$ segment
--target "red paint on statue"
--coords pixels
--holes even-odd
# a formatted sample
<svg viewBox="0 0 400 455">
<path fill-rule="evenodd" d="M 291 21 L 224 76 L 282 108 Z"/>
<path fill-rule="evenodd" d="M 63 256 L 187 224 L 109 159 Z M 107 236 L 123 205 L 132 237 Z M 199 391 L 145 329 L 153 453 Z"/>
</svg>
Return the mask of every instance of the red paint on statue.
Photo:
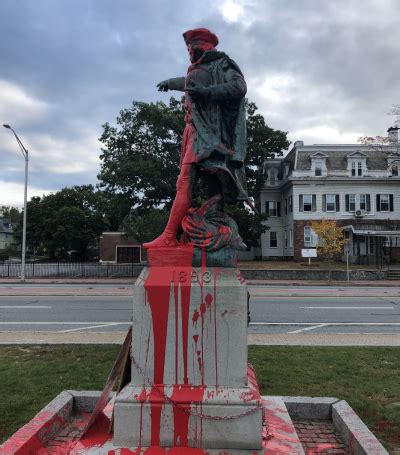
<svg viewBox="0 0 400 455">
<path fill-rule="evenodd" d="M 147 300 L 150 307 L 152 320 L 154 355 L 154 369 L 153 386 L 149 395 L 151 422 L 151 442 L 152 446 L 158 446 L 160 442 L 161 419 L 162 407 L 165 402 L 164 391 L 164 378 L 168 323 L 171 293 L 171 282 L 173 286 L 173 292 L 175 308 L 175 382 L 178 383 L 179 363 L 178 335 L 179 293 L 181 306 L 180 310 L 181 320 L 183 363 L 183 383 L 188 385 L 188 336 L 190 305 L 192 262 L 194 246 L 184 246 L 177 248 L 149 248 L 148 255 L 150 265 L 149 274 L 144 284 Z M 182 440 L 184 429 L 188 426 L 183 423 L 183 433 L 179 435 Z"/>
</svg>

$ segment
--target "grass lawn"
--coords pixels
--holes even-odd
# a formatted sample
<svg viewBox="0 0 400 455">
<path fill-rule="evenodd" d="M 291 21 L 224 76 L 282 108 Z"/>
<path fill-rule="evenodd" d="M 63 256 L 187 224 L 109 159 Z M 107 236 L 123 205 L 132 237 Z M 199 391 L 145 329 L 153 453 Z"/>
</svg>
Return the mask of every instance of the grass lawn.
<svg viewBox="0 0 400 455">
<path fill-rule="evenodd" d="M 400 448 L 400 348 L 320 347 L 273 347 L 249 347 L 249 360 L 255 367 L 262 394 L 275 395 L 329 396 L 347 400 L 354 409 L 391 453 Z M 0 399 L 0 441 L 2 442 L 34 415 L 60 392 L 65 389 L 98 390 L 102 389 L 120 346 L 110 345 L 48 345 L 44 346 L 0 346 L 0 379 L 2 385 Z"/>
</svg>

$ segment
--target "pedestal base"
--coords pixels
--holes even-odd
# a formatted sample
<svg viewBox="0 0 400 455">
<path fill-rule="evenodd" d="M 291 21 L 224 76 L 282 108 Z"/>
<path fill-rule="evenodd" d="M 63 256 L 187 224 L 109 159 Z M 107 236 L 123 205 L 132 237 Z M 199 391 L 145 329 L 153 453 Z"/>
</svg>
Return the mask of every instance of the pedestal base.
<svg viewBox="0 0 400 455">
<path fill-rule="evenodd" d="M 262 404 L 255 379 L 250 369 L 249 387 L 244 388 L 175 386 L 171 387 L 143 387 L 128 385 L 117 397 L 114 410 L 114 445 L 124 447 L 160 446 L 165 447 L 187 447 L 209 449 L 251 449 L 256 450 L 262 448 L 262 427 L 263 419 Z"/>
</svg>

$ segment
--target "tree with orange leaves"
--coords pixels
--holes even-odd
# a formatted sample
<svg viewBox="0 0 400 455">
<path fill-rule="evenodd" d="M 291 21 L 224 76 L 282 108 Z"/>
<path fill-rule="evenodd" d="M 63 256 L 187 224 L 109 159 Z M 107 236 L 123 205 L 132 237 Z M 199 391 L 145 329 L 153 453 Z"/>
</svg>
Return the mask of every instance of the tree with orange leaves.
<svg viewBox="0 0 400 455">
<path fill-rule="evenodd" d="M 338 226 L 335 220 L 322 219 L 324 220 L 312 221 L 310 225 L 312 229 L 318 237 L 317 250 L 319 256 L 323 257 L 329 266 L 329 282 L 331 278 L 331 269 L 330 265 L 333 259 L 341 253 L 342 253 L 343 249 L 347 242 L 343 235 L 342 227 Z"/>
</svg>

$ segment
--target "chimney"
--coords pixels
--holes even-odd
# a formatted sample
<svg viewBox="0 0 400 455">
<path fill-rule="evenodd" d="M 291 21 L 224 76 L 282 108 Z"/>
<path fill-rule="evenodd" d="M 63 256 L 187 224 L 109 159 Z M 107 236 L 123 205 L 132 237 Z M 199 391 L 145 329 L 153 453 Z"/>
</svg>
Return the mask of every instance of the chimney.
<svg viewBox="0 0 400 455">
<path fill-rule="evenodd" d="M 391 127 L 387 130 L 388 134 L 388 139 L 390 144 L 399 143 L 398 134 L 399 127 L 395 126 L 396 127 Z"/>
</svg>

